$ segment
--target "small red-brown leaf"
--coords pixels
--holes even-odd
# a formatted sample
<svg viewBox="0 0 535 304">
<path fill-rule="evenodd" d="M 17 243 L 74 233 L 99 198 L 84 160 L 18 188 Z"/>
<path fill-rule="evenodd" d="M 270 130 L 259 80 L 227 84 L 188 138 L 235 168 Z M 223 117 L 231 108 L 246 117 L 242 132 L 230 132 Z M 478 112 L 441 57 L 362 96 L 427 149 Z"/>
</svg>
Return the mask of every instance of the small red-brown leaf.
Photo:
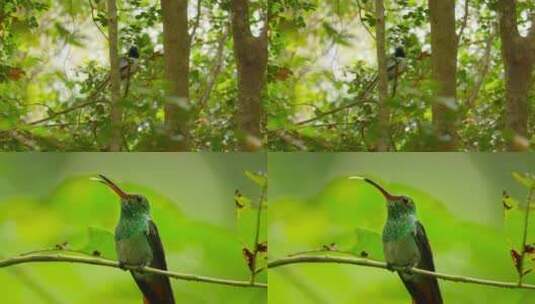
<svg viewBox="0 0 535 304">
<path fill-rule="evenodd" d="M 264 243 L 259 243 L 256 248 L 257 252 L 267 252 L 268 247 L 266 242 L 262 242 Z"/>
<path fill-rule="evenodd" d="M 524 247 L 524 252 L 529 253 L 527 254 L 531 254 L 535 253 L 535 246 L 532 245 L 534 244 L 526 244 Z"/>
<path fill-rule="evenodd" d="M 286 80 L 290 77 L 293 76 L 293 72 L 289 69 L 284 67 L 280 68 L 279 68 L 276 73 L 275 76 L 276 79 L 282 81 Z"/>
<path fill-rule="evenodd" d="M 322 247 L 323 250 L 328 251 L 335 251 L 337 250 L 336 243 L 332 242 L 334 243 L 326 244 L 325 243 Z"/>
<path fill-rule="evenodd" d="M 242 196 L 242 195 L 238 189 L 236 189 L 235 192 L 235 198 L 234 200 L 236 208 L 240 209 L 244 207 L 245 206 L 244 204 L 240 202 L 239 198 L 243 197 Z"/>
<path fill-rule="evenodd" d="M 8 73 L 8 78 L 12 80 L 18 80 L 25 76 L 26 74 L 24 70 L 20 68 L 11 68 Z"/>
<path fill-rule="evenodd" d="M 67 248 L 68 244 L 68 242 L 66 241 L 60 244 L 56 244 L 55 247 L 56 250 L 63 250 Z"/>
<path fill-rule="evenodd" d="M 505 209 L 508 210 L 512 209 L 512 206 L 507 203 L 507 201 L 510 197 L 506 191 L 504 190 L 503 189 L 502 196 L 502 204 Z"/>
<path fill-rule="evenodd" d="M 514 249 L 512 249 L 511 252 L 511 257 L 512 257 L 515 268 L 519 274 L 520 272 L 521 274 L 520 263 L 521 259 L 521 255 Z"/>
<path fill-rule="evenodd" d="M 242 251 L 242 253 L 247 263 L 248 267 L 250 271 L 254 271 L 253 267 L 254 261 L 254 257 L 255 259 L 253 252 L 252 252 L 247 248 L 243 248 Z"/>
</svg>

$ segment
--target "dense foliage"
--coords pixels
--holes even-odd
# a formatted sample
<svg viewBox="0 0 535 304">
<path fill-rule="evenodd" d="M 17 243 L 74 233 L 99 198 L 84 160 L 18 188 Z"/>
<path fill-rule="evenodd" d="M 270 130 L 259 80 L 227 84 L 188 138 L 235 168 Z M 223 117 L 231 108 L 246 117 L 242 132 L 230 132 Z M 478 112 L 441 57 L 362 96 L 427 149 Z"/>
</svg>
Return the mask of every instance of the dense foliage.
<svg viewBox="0 0 535 304">
<path fill-rule="evenodd" d="M 374 151 L 377 137 L 377 91 L 373 83 L 377 75 L 375 47 L 375 16 L 374 1 L 311 1 L 278 1 L 283 8 L 275 14 L 272 48 L 273 55 L 270 67 L 268 130 L 271 150 L 354 151 Z M 457 1 L 457 32 L 459 37 L 457 71 L 457 103 L 450 105 L 455 109 L 456 129 L 460 139 L 458 149 L 464 151 L 490 151 L 507 149 L 505 143 L 511 135 L 505 129 L 505 91 L 504 70 L 495 1 Z M 387 55 L 392 57 L 395 47 L 402 46 L 407 54 L 406 68 L 395 81 L 391 80 L 389 86 L 390 134 L 393 150 L 406 151 L 432 150 L 432 106 L 434 83 L 431 73 L 431 47 L 427 1 L 411 1 L 386 2 Z M 525 35 L 530 25 L 529 13 L 534 3 L 523 1 L 518 3 L 519 27 L 521 34 Z M 529 135 L 534 136 L 535 91 L 531 89 Z M 305 123 L 301 123 L 313 117 L 319 118 Z M 329 115 L 323 114 L 340 109 Z"/>
<path fill-rule="evenodd" d="M 47 150 L 92 151 L 106 150 L 110 131 L 109 113 L 110 109 L 108 52 L 106 43 L 107 29 L 106 1 L 98 0 L 84 1 L 14 0 L 0 3 L 0 68 L 0 150 Z M 237 86 L 235 62 L 229 25 L 229 9 L 227 1 L 190 1 L 190 33 L 192 38 L 189 77 L 192 120 L 190 133 L 193 140 L 193 150 L 213 150 L 217 151 L 236 150 L 237 139 L 233 115 L 236 111 Z M 133 151 L 153 150 L 156 142 L 163 138 L 164 104 L 164 90 L 167 84 L 164 75 L 160 1 L 142 0 L 119 1 L 119 36 L 120 54 L 124 56 L 132 45 L 140 49 L 140 59 L 128 84 L 123 83 L 121 104 L 124 110 L 122 128 L 124 150 Z M 251 10 L 262 8 L 262 1 L 252 1 Z M 252 18 L 253 32 L 259 20 L 257 14 Z"/>
</svg>

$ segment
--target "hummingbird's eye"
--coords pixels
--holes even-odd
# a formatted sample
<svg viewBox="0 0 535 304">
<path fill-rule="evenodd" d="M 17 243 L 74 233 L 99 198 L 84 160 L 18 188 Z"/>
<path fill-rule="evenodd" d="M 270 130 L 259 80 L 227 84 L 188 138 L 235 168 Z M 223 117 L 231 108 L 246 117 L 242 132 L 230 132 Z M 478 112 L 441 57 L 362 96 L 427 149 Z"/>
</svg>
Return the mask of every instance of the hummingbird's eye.
<svg viewBox="0 0 535 304">
<path fill-rule="evenodd" d="M 409 199 L 406 197 L 402 197 L 402 199 L 401 199 L 403 203 L 403 204 L 408 205 L 409 203 Z"/>
</svg>

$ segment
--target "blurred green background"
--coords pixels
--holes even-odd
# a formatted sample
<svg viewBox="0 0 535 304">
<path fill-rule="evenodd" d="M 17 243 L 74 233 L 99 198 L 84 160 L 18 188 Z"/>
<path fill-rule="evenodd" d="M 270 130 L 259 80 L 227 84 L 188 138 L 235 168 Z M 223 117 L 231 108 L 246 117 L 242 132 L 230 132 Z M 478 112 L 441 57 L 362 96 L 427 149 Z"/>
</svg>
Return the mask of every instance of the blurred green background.
<svg viewBox="0 0 535 304">
<path fill-rule="evenodd" d="M 104 257 L 115 258 L 112 233 L 119 216 L 119 205 L 117 197 L 103 185 L 89 180 L 91 176 L 101 173 L 118 183 L 126 192 L 142 193 L 149 198 L 153 218 L 158 226 L 166 252 L 169 270 L 239 280 L 249 280 L 249 271 L 242 254 L 243 247 L 249 245 L 254 237 L 254 229 L 244 230 L 237 222 L 234 198 L 235 189 L 255 202 L 259 198 L 261 188 L 245 176 L 244 172 L 266 171 L 266 155 L 257 153 L 95 153 L 0 153 L 0 243 L 0 256 L 7 257 L 29 251 L 50 248 L 67 241 L 67 248 L 86 251 L 98 249 Z M 0 269 L 0 285 L 4 291 L 1 303 L 140 303 L 141 297 L 129 273 L 110 268 L 78 264 L 54 263 L 26 264 Z M 172 280 L 176 303 L 266 303 L 266 289 L 228 287 L 219 285 Z M 257 281 L 266 282 L 266 274 L 261 274 Z"/>
<path fill-rule="evenodd" d="M 270 207 L 268 232 L 270 245 L 269 255 L 271 260 L 297 252 L 318 249 L 324 245 L 335 243 L 338 250 L 349 251 L 358 254 L 364 249 L 372 259 L 383 260 L 380 235 L 386 216 L 385 200 L 373 187 L 361 181 L 347 180 L 346 176 L 359 175 L 370 177 L 395 194 L 407 194 L 415 200 L 418 216 L 426 228 L 434 252 L 437 271 L 514 282 L 517 276 L 510 254 L 511 248 L 519 248 L 523 208 L 514 208 L 505 213 L 502 204 L 502 191 L 506 191 L 519 202 L 526 202 L 527 189 L 512 178 L 512 171 L 535 173 L 535 155 L 508 153 L 300 153 L 270 153 L 268 165 L 270 184 L 268 195 Z M 397 275 L 383 270 L 347 265 L 323 264 L 299 264 L 269 270 L 269 303 L 409 303 L 410 299 Z M 535 291 L 513 290 L 477 285 L 440 281 L 445 303 L 535 303 Z M 535 216 L 531 216 L 528 242 L 535 242 Z M 535 283 L 535 274 L 527 274 L 526 282 Z"/>
</svg>

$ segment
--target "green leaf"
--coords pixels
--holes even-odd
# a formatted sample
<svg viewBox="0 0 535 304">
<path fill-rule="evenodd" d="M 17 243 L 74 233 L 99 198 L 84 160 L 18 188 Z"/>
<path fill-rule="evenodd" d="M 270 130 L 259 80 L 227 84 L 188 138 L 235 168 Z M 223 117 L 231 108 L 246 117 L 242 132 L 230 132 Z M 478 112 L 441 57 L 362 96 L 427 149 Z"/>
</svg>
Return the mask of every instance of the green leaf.
<svg viewBox="0 0 535 304">
<path fill-rule="evenodd" d="M 252 181 L 256 183 L 258 185 L 263 188 L 266 184 L 266 178 L 265 174 L 261 173 L 262 172 L 254 173 L 249 171 L 245 171 L 245 175 Z"/>
<path fill-rule="evenodd" d="M 512 175 L 515 180 L 522 185 L 528 188 L 534 188 L 535 186 L 535 177 L 532 175 L 528 173 L 525 173 L 513 172 Z"/>
</svg>

